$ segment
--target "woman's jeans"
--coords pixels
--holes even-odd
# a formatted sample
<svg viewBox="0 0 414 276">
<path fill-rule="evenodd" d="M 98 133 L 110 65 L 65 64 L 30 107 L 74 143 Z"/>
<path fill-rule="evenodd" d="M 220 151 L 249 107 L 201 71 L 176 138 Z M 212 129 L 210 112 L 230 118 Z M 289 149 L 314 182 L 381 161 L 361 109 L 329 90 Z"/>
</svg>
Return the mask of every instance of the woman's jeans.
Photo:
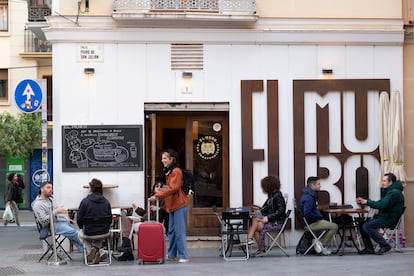
<svg viewBox="0 0 414 276">
<path fill-rule="evenodd" d="M 187 245 L 186 236 L 186 226 L 187 218 L 188 206 L 185 206 L 175 211 L 170 213 L 169 214 L 169 226 L 168 235 L 169 241 L 168 258 L 176 258 L 177 256 L 181 259 L 187 259 L 188 257 Z"/>
</svg>

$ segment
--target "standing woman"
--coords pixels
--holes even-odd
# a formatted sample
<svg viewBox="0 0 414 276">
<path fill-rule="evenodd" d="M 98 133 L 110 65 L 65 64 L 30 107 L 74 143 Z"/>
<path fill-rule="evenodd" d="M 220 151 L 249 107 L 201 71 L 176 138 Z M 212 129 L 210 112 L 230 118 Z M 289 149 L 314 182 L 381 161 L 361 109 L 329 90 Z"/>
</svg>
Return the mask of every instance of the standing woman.
<svg viewBox="0 0 414 276">
<path fill-rule="evenodd" d="M 13 213 L 14 219 L 18 227 L 20 225 L 18 217 L 18 208 L 17 203 L 21 203 L 23 202 L 22 197 L 22 191 L 25 187 L 23 181 L 19 179 L 18 175 L 15 173 L 10 173 L 7 178 L 6 191 L 6 202 L 10 204 L 11 209 Z M 7 220 L 4 222 L 4 226 L 7 226 L 8 221 Z"/>
<path fill-rule="evenodd" d="M 182 189 L 183 181 L 183 174 L 181 169 L 178 164 L 178 156 L 177 152 L 171 149 L 167 149 L 162 152 L 161 159 L 163 166 L 163 171 L 166 177 L 166 186 L 156 190 L 156 193 L 150 198 L 152 201 L 158 199 L 164 199 L 166 209 L 169 214 L 169 225 L 168 229 L 169 247 L 167 255 L 167 260 L 175 260 L 178 256 L 178 262 L 184 263 L 189 261 L 188 256 L 186 236 L 186 226 L 188 207 L 188 199 Z"/>
</svg>

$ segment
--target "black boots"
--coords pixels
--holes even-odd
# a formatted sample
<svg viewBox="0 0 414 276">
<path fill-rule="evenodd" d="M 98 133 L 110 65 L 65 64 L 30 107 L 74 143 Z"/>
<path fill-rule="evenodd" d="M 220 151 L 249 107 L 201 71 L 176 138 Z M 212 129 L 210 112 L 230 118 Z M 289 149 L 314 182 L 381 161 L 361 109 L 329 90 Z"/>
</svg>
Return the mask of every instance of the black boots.
<svg viewBox="0 0 414 276">
<path fill-rule="evenodd" d="M 123 237 L 122 240 L 122 244 L 120 248 L 117 250 L 120 252 L 124 252 L 129 249 L 131 249 L 131 242 L 129 238 L 125 237 Z"/>
<path fill-rule="evenodd" d="M 134 260 L 134 256 L 132 251 L 131 242 L 129 238 L 123 237 L 122 240 L 122 244 L 120 248 L 117 250 L 120 252 L 124 252 L 120 255 L 113 255 L 113 258 L 118 261 L 130 261 Z"/>
<path fill-rule="evenodd" d="M 121 255 L 115 256 L 117 255 L 112 255 L 115 260 L 120 261 L 132 261 L 134 260 L 134 256 L 131 248 L 129 248 L 129 250 L 124 251 Z"/>
</svg>

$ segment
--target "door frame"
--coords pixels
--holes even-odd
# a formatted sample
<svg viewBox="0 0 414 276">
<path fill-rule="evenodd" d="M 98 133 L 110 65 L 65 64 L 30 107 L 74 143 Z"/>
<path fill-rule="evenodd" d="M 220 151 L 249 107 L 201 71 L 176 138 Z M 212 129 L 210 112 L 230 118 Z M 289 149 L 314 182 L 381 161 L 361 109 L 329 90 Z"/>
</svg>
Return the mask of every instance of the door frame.
<svg viewBox="0 0 414 276">
<path fill-rule="evenodd" d="M 182 164 L 185 168 L 193 171 L 193 154 L 192 125 L 193 119 L 204 120 L 217 120 L 222 122 L 222 161 L 223 169 L 222 173 L 223 201 L 223 207 L 218 209 L 219 212 L 229 206 L 230 191 L 229 176 L 229 116 L 228 103 L 208 104 L 209 103 L 195 104 L 169 104 L 159 104 L 152 103 L 144 105 L 145 115 L 147 119 L 145 129 L 145 141 L 146 146 L 145 151 L 146 160 L 145 172 L 146 176 L 145 193 L 148 197 L 151 187 L 155 181 L 156 168 L 158 158 L 156 150 L 157 132 L 157 124 L 161 121 L 160 117 L 177 115 L 186 117 L 185 128 L 185 164 Z M 189 202 L 189 210 L 187 224 L 187 231 L 189 235 L 214 235 L 219 233 L 219 222 L 213 209 L 209 207 L 205 208 L 197 208 L 193 207 L 194 198 L 190 195 Z M 208 225 L 214 225 L 215 228 L 195 229 L 194 219 L 200 219 L 208 221 Z"/>
</svg>

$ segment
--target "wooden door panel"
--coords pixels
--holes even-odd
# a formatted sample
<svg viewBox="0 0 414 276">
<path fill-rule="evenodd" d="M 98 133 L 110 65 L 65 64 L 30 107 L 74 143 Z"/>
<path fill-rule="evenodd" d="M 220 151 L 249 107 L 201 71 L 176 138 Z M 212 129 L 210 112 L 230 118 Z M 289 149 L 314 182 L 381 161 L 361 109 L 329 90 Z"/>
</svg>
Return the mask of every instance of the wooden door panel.
<svg viewBox="0 0 414 276">
<path fill-rule="evenodd" d="M 190 210 L 188 218 L 188 235 L 218 235 L 220 231 L 220 226 L 218 218 L 213 209 L 228 207 L 228 127 L 227 114 L 212 113 L 206 116 L 192 116 L 187 118 L 186 149 L 187 168 L 191 167 L 193 173 L 196 181 L 195 186 L 195 193 L 190 199 Z"/>
</svg>

